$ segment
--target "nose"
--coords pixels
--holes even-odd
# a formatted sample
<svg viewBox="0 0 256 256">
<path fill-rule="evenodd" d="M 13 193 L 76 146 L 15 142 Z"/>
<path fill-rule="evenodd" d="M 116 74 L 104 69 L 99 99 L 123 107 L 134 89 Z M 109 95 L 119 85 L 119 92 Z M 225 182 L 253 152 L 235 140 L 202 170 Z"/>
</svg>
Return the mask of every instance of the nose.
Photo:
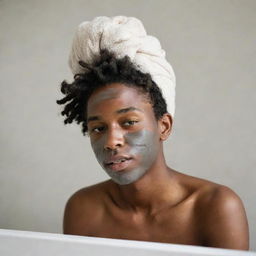
<svg viewBox="0 0 256 256">
<path fill-rule="evenodd" d="M 107 131 L 106 136 L 105 142 L 104 149 L 109 150 L 114 150 L 123 146 L 124 144 L 124 135 L 122 131 L 120 129 L 116 128 L 112 128 Z"/>
</svg>

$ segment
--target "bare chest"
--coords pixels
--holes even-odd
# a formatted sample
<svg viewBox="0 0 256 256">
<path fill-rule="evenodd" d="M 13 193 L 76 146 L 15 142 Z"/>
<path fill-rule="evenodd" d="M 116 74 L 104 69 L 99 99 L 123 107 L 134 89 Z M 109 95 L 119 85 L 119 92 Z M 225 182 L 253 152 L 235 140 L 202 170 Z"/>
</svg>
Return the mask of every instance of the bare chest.
<svg viewBox="0 0 256 256">
<path fill-rule="evenodd" d="M 93 231 L 93 236 L 122 239 L 136 240 L 158 242 L 182 244 L 201 245 L 200 236 L 198 232 L 196 219 L 193 213 L 193 208 L 188 205 L 185 207 L 179 207 L 170 210 L 164 211 L 157 215 L 149 217 L 145 217 L 145 215 L 139 214 L 134 214 L 118 211 L 113 211 L 109 212 L 103 217 L 101 225 Z"/>
</svg>

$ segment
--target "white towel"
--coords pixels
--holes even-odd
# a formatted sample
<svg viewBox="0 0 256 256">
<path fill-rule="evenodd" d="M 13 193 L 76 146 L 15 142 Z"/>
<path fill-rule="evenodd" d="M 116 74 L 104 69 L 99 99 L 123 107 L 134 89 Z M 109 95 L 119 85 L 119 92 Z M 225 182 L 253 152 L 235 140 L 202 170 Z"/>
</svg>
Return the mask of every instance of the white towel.
<svg viewBox="0 0 256 256">
<path fill-rule="evenodd" d="M 86 68 L 84 68 L 78 63 L 81 60 L 86 63 L 91 64 L 94 60 L 96 56 L 99 56 L 100 50 L 106 49 L 114 53 L 117 58 L 121 58 L 127 55 L 131 60 L 142 72 L 151 74 L 153 80 L 158 86 L 162 90 L 162 94 L 167 104 L 167 110 L 174 118 L 175 106 L 175 91 L 176 81 L 174 72 L 171 66 L 167 61 L 165 57 L 165 52 L 161 47 L 159 40 L 155 37 L 148 35 L 147 34 L 141 21 L 136 18 L 123 16 L 107 17 L 102 16 L 94 18 L 91 22 L 85 21 L 79 25 L 74 37 L 71 52 L 69 58 L 69 65 L 73 73 L 74 74 L 86 72 Z"/>
</svg>

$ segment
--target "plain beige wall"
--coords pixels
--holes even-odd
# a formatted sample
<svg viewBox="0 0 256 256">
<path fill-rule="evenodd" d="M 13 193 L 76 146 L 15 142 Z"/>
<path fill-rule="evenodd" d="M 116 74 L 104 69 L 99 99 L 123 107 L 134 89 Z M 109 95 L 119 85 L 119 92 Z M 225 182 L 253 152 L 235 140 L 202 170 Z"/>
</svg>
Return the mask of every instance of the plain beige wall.
<svg viewBox="0 0 256 256">
<path fill-rule="evenodd" d="M 91 150 L 88 138 L 83 137 L 77 125 L 64 126 L 59 106 L 54 102 L 61 97 L 58 86 L 62 80 L 72 78 L 67 63 L 68 54 L 75 29 L 80 22 L 102 15 L 110 16 L 121 15 L 134 16 L 142 20 L 149 34 L 158 37 L 167 53 L 167 58 L 172 64 L 177 77 L 177 94 L 174 132 L 165 145 L 166 158 L 170 166 L 187 174 L 207 179 L 230 187 L 241 197 L 244 203 L 249 221 L 251 238 L 251 250 L 256 250 L 256 205 L 255 140 L 256 122 L 255 117 L 256 99 L 255 73 L 256 61 L 255 45 L 256 41 L 256 1 L 242 0 L 190 0 L 124 1 L 116 0 L 106 1 L 74 0 L 70 1 L 50 0 L 38 1 L 0 0 L 0 50 L 1 120 L 0 135 L 1 144 L 0 175 L 0 228 L 28 230 L 46 232 L 62 232 L 62 218 L 65 202 L 72 193 L 83 187 L 109 178 L 98 165 Z"/>
</svg>

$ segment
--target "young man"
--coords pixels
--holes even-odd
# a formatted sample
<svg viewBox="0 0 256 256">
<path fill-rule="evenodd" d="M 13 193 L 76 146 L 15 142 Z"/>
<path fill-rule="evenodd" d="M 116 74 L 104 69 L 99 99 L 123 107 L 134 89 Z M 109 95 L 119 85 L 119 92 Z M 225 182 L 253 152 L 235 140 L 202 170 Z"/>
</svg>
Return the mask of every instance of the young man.
<svg viewBox="0 0 256 256">
<path fill-rule="evenodd" d="M 107 18 L 99 17 L 91 22 L 81 24 L 74 40 L 70 60 L 70 66 L 75 75 L 73 83 L 62 82 L 61 91 L 66 95 L 58 104 L 66 104 L 62 114 L 66 116 L 65 123 L 77 122 L 82 124 L 82 132 L 89 135 L 92 148 L 99 163 L 111 178 L 98 184 L 83 188 L 72 195 L 66 205 L 64 217 L 64 233 L 78 235 L 195 245 L 245 250 L 249 249 L 248 223 L 243 205 L 239 197 L 228 187 L 177 172 L 166 165 L 163 149 L 163 142 L 169 137 L 172 128 L 174 112 L 174 95 L 175 79 L 171 69 L 156 41 L 149 43 L 146 35 L 137 19 L 122 17 Z M 129 49 L 136 45 L 136 53 L 144 55 L 135 58 Z M 137 32 L 139 37 L 127 43 Z M 126 53 L 120 55 L 120 50 Z M 148 54 L 148 59 L 143 58 Z"/>
</svg>

